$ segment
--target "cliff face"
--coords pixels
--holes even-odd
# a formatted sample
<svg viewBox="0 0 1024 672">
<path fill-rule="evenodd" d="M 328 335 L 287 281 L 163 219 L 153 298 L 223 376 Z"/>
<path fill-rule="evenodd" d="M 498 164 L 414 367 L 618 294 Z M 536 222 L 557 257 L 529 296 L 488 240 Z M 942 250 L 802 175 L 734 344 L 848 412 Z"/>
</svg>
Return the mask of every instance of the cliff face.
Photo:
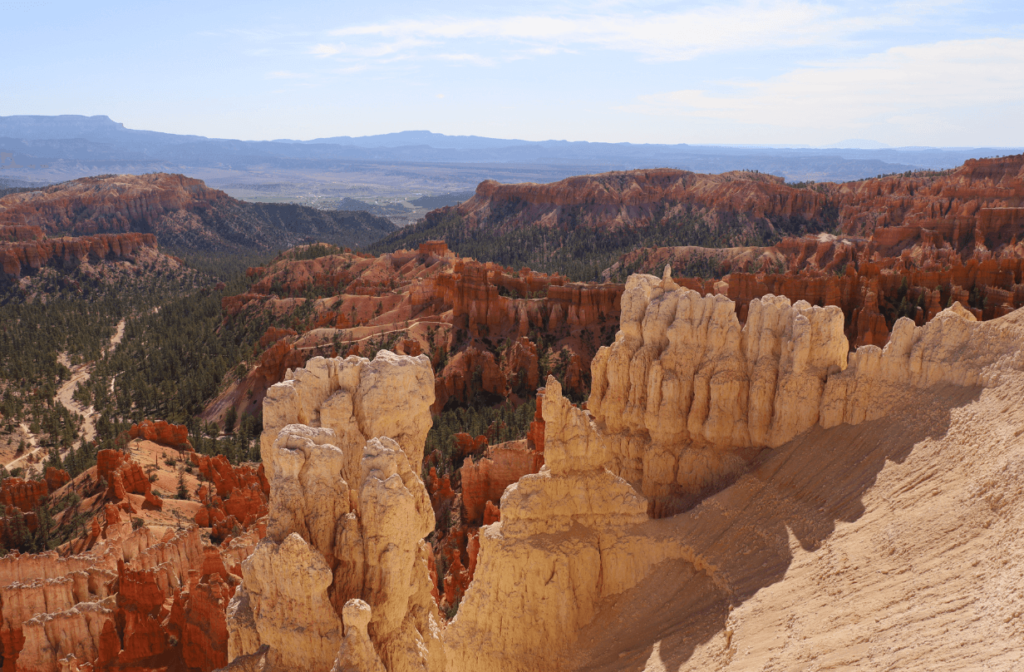
<svg viewBox="0 0 1024 672">
<path fill-rule="evenodd" d="M 365 245 L 394 230 L 390 221 L 366 213 L 328 212 L 287 204 L 253 204 L 235 200 L 220 191 L 209 188 L 201 181 L 182 176 L 158 173 L 139 176 L 122 175 L 80 179 L 34 191 L 9 195 L 0 199 L 0 240 L 24 240 L 34 226 L 47 235 L 93 236 L 100 233 L 142 233 L 155 235 L 162 245 L 196 251 L 269 249 L 307 242 L 307 238 L 344 245 Z"/>
<path fill-rule="evenodd" d="M 469 227 L 486 227 L 500 230 L 538 223 L 549 227 L 564 222 L 571 210 L 576 225 L 605 228 L 650 224 L 683 211 L 703 213 L 716 223 L 738 216 L 753 221 L 761 220 L 773 227 L 793 218 L 819 224 L 825 230 L 837 229 L 848 235 L 867 236 L 875 233 L 889 245 L 917 237 L 922 230 L 937 232 L 959 250 L 980 241 L 991 249 L 1011 240 L 1024 224 L 1024 155 L 997 159 L 970 160 L 957 170 L 944 173 L 886 177 L 839 184 L 825 183 L 808 186 L 787 185 L 780 177 L 747 172 L 708 175 L 669 169 L 628 171 L 576 177 L 549 184 L 502 185 L 490 180 L 480 184 L 474 197 L 456 208 Z"/>
<path fill-rule="evenodd" d="M 76 236 L 137 231 L 153 232 L 162 228 L 164 219 L 178 212 L 183 225 L 191 220 L 191 215 L 202 209 L 213 208 L 230 200 L 223 192 L 207 188 L 203 182 L 178 175 L 151 174 L 142 176 L 117 176 L 81 179 L 35 191 L 11 195 L 0 200 L 0 226 L 36 226 L 48 235 L 64 232 Z"/>
<path fill-rule="evenodd" d="M 715 218 L 728 213 L 742 213 L 752 220 L 780 217 L 801 217 L 808 220 L 819 218 L 829 203 L 829 194 L 786 186 L 782 178 L 750 172 L 735 172 L 718 175 L 708 175 L 669 169 L 618 172 L 576 177 L 549 184 L 502 185 L 491 180 L 480 184 L 473 198 L 458 206 L 457 211 L 471 227 L 483 226 L 504 229 L 535 223 L 552 226 L 563 222 L 571 212 L 577 224 L 594 227 L 609 228 L 650 224 L 654 220 L 694 209 Z"/>
<path fill-rule="evenodd" d="M 621 328 L 613 345 L 600 351 L 593 363 L 593 384 L 588 406 L 610 449 L 609 468 L 638 487 L 651 502 L 651 513 L 658 516 L 683 511 L 708 493 L 719 490 L 746 470 L 751 459 L 764 448 L 779 447 L 819 423 L 826 427 L 869 420 L 882 411 L 883 387 L 867 393 L 870 377 L 886 370 L 886 380 L 902 379 L 905 384 L 926 387 L 942 382 L 964 385 L 976 384 L 980 371 L 965 353 L 961 364 L 934 366 L 933 360 L 955 359 L 953 354 L 969 340 L 975 317 L 956 303 L 920 329 L 908 317 L 898 320 L 881 365 L 882 349 L 868 344 L 850 355 L 841 312 L 836 306 L 819 307 L 771 294 L 750 301 L 745 325 L 740 326 L 735 303 L 723 295 L 704 295 L 679 287 L 667 276 L 660 281 L 652 276 L 632 276 L 624 294 Z M 845 381 L 865 379 L 859 395 L 852 393 Z"/>
<path fill-rule="evenodd" d="M 40 233 L 38 239 L 22 242 L 0 243 L 0 272 L 11 278 L 19 278 L 23 271 L 37 270 L 46 265 L 58 264 L 65 268 L 73 267 L 85 262 L 101 262 L 108 259 L 135 259 L 142 248 L 157 249 L 156 237 L 151 234 L 132 233 L 91 235 L 78 237 L 46 238 Z"/>
<path fill-rule="evenodd" d="M 724 294 L 738 302 L 741 322 L 746 319 L 747 304 L 754 298 L 780 294 L 816 305 L 838 305 L 846 319 L 846 334 L 853 347 L 866 344 L 885 345 L 898 317 L 908 316 L 920 326 L 957 300 L 981 319 L 998 318 L 1024 305 L 1024 248 L 1019 241 L 1024 223 L 1024 156 L 971 162 L 947 175 L 928 177 L 895 177 L 838 185 L 817 185 L 842 204 L 839 217 L 845 236 L 823 235 L 784 239 L 774 246 L 713 249 L 682 247 L 634 250 L 613 267 L 661 272 L 667 263 L 677 269 L 708 268 L 719 281 L 678 278 L 677 283 L 702 292 Z"/>
</svg>

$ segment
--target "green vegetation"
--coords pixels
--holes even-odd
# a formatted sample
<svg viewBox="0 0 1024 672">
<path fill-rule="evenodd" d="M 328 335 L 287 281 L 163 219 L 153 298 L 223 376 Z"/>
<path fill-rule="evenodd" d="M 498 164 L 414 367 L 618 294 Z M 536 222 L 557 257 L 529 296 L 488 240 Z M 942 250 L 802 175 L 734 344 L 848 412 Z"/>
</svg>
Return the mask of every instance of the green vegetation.
<svg viewBox="0 0 1024 672">
<path fill-rule="evenodd" d="M 475 437 L 483 434 L 491 444 L 521 439 L 525 437 L 536 411 L 536 398 L 517 407 L 508 402 L 495 406 L 476 404 L 448 409 L 433 417 L 433 426 L 428 433 L 424 451 L 425 456 L 437 449 L 439 456 L 437 471 L 439 476 L 450 475 L 453 479 L 453 487 L 457 487 L 458 471 L 462 464 L 456 453 L 455 433 L 465 433 Z"/>
<path fill-rule="evenodd" d="M 92 516 L 88 511 L 79 511 L 81 497 L 76 493 L 70 492 L 58 499 L 51 498 L 38 506 L 29 514 L 23 513 L 14 507 L 12 514 L 0 516 L 0 558 L 10 550 L 16 550 L 23 553 L 35 553 L 52 550 L 72 539 L 84 536 L 87 522 Z M 38 522 L 34 531 L 30 529 L 29 516 L 34 516 Z M 57 517 L 61 517 L 61 523 L 57 522 Z"/>
<path fill-rule="evenodd" d="M 319 243 L 291 249 L 281 254 L 282 258 L 297 260 L 310 260 L 333 255 L 338 255 L 352 251 L 347 248 L 341 248 L 337 246 L 324 243 Z"/>
<path fill-rule="evenodd" d="M 448 192 L 444 194 L 433 196 L 422 196 L 409 202 L 413 205 L 431 210 L 448 206 L 455 206 L 470 199 L 475 195 L 475 191 L 465 191 L 463 192 Z"/>
<path fill-rule="evenodd" d="M 12 434 L 18 424 L 25 424 L 32 434 L 41 435 L 40 445 L 69 449 L 79 436 L 80 419 L 55 400 L 59 386 L 72 377 L 70 367 L 100 359 L 109 346 L 118 322 L 139 311 L 148 311 L 170 297 L 193 291 L 199 278 L 192 272 L 155 271 L 145 277 L 119 279 L 117 286 L 106 280 L 77 271 L 67 274 L 41 273 L 34 278 L 28 295 L 14 282 L 0 287 L 0 437 Z"/>
<path fill-rule="evenodd" d="M 538 224 L 514 225 L 524 206 L 512 202 L 493 214 L 482 227 L 471 229 L 453 207 L 430 213 L 422 222 L 399 231 L 371 245 L 368 249 L 377 254 L 403 248 L 415 248 L 426 240 L 443 239 L 455 253 L 482 261 L 493 261 L 515 269 L 523 267 L 547 273 L 559 273 L 578 281 L 601 281 L 601 271 L 610 267 L 624 255 L 640 248 L 692 245 L 713 248 L 737 246 L 769 246 L 784 237 L 834 230 L 839 210 L 827 207 L 822 222 L 812 222 L 799 217 L 772 217 L 770 229 L 764 222 L 750 222 L 739 216 L 728 217 L 713 226 L 699 213 L 675 204 L 663 204 L 651 216 L 651 223 L 645 226 L 630 226 L 611 229 L 585 225 L 583 207 L 564 208 L 556 226 L 543 226 Z"/>
</svg>

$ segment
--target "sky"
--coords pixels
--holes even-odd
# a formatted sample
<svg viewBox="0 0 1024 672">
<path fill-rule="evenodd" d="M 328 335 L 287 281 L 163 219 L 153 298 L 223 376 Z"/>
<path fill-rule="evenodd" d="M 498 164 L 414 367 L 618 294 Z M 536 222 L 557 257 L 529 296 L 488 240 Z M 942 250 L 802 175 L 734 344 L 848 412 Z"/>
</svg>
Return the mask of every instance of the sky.
<svg viewBox="0 0 1024 672">
<path fill-rule="evenodd" d="M 852 139 L 891 146 L 1021 147 L 1024 135 L 1024 2 L 933 0 L 832 2 L 814 1 L 629 2 L 616 0 L 488 2 L 204 2 L 155 0 L 93 3 L 38 0 L 1 0 L 0 114 L 104 114 L 130 128 L 248 140 L 368 135 L 409 130 L 531 140 L 577 140 L 606 142 L 828 146 Z"/>
</svg>

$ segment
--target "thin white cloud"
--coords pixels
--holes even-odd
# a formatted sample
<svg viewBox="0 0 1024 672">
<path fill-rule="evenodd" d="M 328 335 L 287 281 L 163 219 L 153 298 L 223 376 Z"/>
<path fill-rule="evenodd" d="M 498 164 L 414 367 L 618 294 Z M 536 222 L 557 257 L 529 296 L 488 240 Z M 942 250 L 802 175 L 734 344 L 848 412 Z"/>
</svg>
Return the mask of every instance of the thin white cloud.
<svg viewBox="0 0 1024 672">
<path fill-rule="evenodd" d="M 289 71 L 278 70 L 267 73 L 266 77 L 269 79 L 308 79 L 312 77 L 312 74 L 302 73 L 297 73 Z"/>
<path fill-rule="evenodd" d="M 432 44 L 424 40 L 407 37 L 399 39 L 366 44 L 348 42 L 331 44 L 319 43 L 309 49 L 309 53 L 322 58 L 340 55 L 348 58 L 363 59 L 376 59 L 398 55 L 407 55 L 411 50 Z"/>
<path fill-rule="evenodd" d="M 343 51 L 342 47 L 337 45 L 317 44 L 310 48 L 310 54 L 320 57 L 327 57 L 339 54 Z"/>
<path fill-rule="evenodd" d="M 650 115 L 713 119 L 802 130 L 844 128 L 849 130 L 886 128 L 898 145 L 900 133 L 910 136 L 959 130 L 963 123 L 964 111 L 1016 110 L 1024 118 L 1024 39 L 989 38 L 974 40 L 947 41 L 924 45 L 898 47 L 865 57 L 843 61 L 808 65 L 763 82 L 732 83 L 717 90 L 681 90 L 641 97 L 636 104 L 619 109 Z"/>
<path fill-rule="evenodd" d="M 634 53 L 647 60 L 668 61 L 688 60 L 703 55 L 750 49 L 831 45 L 865 31 L 881 27 L 904 24 L 912 20 L 907 11 L 871 12 L 861 16 L 849 15 L 828 4 L 795 0 L 758 1 L 744 0 L 738 3 L 717 4 L 679 12 L 589 12 L 578 15 L 527 15 L 490 19 L 465 19 L 409 20 L 346 27 L 330 31 L 331 36 L 372 43 L 390 43 L 402 48 L 441 44 L 458 40 L 485 40 L 488 47 L 504 44 L 533 53 L 554 53 L 572 46 L 587 46 Z M 914 9 L 911 14 L 926 10 Z"/>
<path fill-rule="evenodd" d="M 477 54 L 467 53 L 451 53 L 447 54 L 438 54 L 430 57 L 435 59 L 445 61 L 470 63 L 482 66 L 491 66 L 495 65 L 495 60 Z"/>
</svg>

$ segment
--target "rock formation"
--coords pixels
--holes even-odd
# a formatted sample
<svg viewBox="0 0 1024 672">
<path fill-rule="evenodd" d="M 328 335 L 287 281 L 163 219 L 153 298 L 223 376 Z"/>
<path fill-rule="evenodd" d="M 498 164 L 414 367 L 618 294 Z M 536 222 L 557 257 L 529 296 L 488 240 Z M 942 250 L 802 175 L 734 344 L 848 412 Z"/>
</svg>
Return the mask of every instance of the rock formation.
<svg viewBox="0 0 1024 672">
<path fill-rule="evenodd" d="M 774 297 L 753 310 L 747 326 L 740 330 L 731 301 L 721 296 L 700 297 L 650 276 L 632 278 L 623 299 L 623 327 L 615 343 L 595 358 L 593 412 L 577 410 L 562 397 L 556 380 L 549 379 L 543 405 L 547 465 L 538 475 L 523 477 L 502 496 L 501 522 L 481 529 L 481 546 L 474 580 L 444 638 L 449 669 L 533 670 L 572 667 L 554 652 L 577 635 L 576 627 L 598 617 L 598 604 L 638 585 L 658 564 L 677 558 L 709 573 L 714 584 L 744 594 L 740 577 L 729 578 L 722 564 L 739 563 L 744 555 L 712 561 L 717 535 L 696 512 L 689 522 L 696 536 L 673 538 L 657 519 L 647 522 L 647 503 L 624 481 L 600 467 L 624 472 L 660 498 L 663 472 L 676 477 L 669 489 L 711 478 L 711 493 L 729 484 L 714 481 L 734 468 L 715 454 L 747 445 L 789 446 L 813 428 L 860 423 L 890 415 L 909 391 L 940 386 L 997 385 L 1023 366 L 1024 331 L 1016 324 L 984 326 L 956 304 L 921 328 L 908 319 L 900 321 L 886 349 L 866 345 L 838 365 L 833 360 L 846 354 L 841 319 L 837 325 L 829 312 Z M 502 614 L 524 615 L 530 630 L 514 628 Z M 686 452 L 697 449 L 713 453 L 691 457 Z M 686 369 L 674 368 L 683 361 L 692 362 Z M 631 457 L 641 466 L 627 466 Z"/>
<path fill-rule="evenodd" d="M 584 633 L 602 622 L 605 606 L 628 595 L 667 567 L 682 567 L 712 595 L 732 595 L 741 602 L 755 592 L 758 579 L 738 568 L 775 562 L 756 533 L 749 543 L 753 558 L 716 546 L 716 528 L 733 536 L 752 533 L 721 518 L 748 514 L 729 508 L 728 494 L 763 489 L 775 472 L 747 474 L 759 454 L 773 465 L 811 437 L 890 416 L 913 391 L 1012 385 L 1023 369 L 1024 327 L 1009 318 L 983 324 L 956 302 L 923 326 L 899 319 L 885 348 L 866 344 L 850 354 L 840 310 L 769 295 L 751 301 L 742 327 L 734 303 L 725 294 L 701 296 L 666 277 L 632 276 L 622 297 L 621 329 L 613 345 L 601 349 L 593 363 L 594 388 L 586 411 L 567 401 L 556 378 L 549 377 L 541 405 L 545 467 L 503 489 L 499 518 L 468 541 L 472 579 L 454 620 L 439 633 L 430 592 L 430 564 L 421 538 L 434 527 L 427 493 L 412 467 L 420 459 L 432 389 L 426 359 L 401 358 L 382 351 L 376 359 L 314 360 L 268 394 L 266 431 L 261 440 L 271 488 L 270 534 L 243 568 L 245 580 L 230 608 L 231 654 L 264 656 L 268 664 L 282 665 L 285 655 L 307 656 L 309 669 L 436 670 L 552 670 L 573 668 L 571 655 Z M 391 412 L 409 420 L 422 416 L 420 429 L 388 426 L 377 439 L 366 423 L 382 416 L 368 410 L 399 395 L 407 406 Z M 773 503 L 758 503 L 751 516 L 782 509 L 793 474 L 774 486 Z M 481 463 L 467 463 L 462 477 L 472 483 Z M 314 641 L 286 634 L 303 630 L 320 633 Z M 387 394 L 387 388 L 420 391 L 403 395 Z M 259 645 L 276 642 L 260 655 Z"/>
<path fill-rule="evenodd" d="M 197 526 L 212 528 L 212 538 L 217 541 L 225 540 L 239 530 L 248 529 L 268 514 L 270 486 L 266 478 L 264 464 L 256 467 L 247 464 L 234 466 L 223 455 L 211 457 L 189 451 L 188 458 L 198 466 L 200 474 L 213 485 L 213 489 L 207 484 L 200 485 L 197 496 L 202 506 L 195 515 Z"/>
<path fill-rule="evenodd" d="M 30 512 L 44 499 L 49 495 L 50 489 L 46 481 L 38 481 L 28 480 L 16 477 L 3 479 L 0 483 L 0 503 L 7 507 L 13 507 L 25 512 Z"/>
<path fill-rule="evenodd" d="M 49 495 L 57 491 L 71 479 L 66 471 L 52 467 L 47 467 L 43 481 L 29 480 L 16 477 L 10 477 L 0 481 L 0 505 L 5 518 L 0 523 L 0 539 L 6 543 L 14 541 L 13 537 L 26 531 L 33 532 L 37 529 L 38 521 L 35 509 L 46 502 Z M 23 524 L 24 528 L 19 529 Z"/>
<path fill-rule="evenodd" d="M 266 390 L 313 357 L 372 354 L 382 345 L 405 354 L 429 353 L 436 368 L 434 413 L 440 412 L 449 404 L 464 403 L 478 396 L 529 398 L 540 383 L 540 358 L 536 341 L 543 337 L 552 350 L 547 354 L 553 365 L 566 368 L 566 385 L 577 394 L 586 393 L 584 374 L 599 343 L 609 338 L 617 321 L 622 284 L 569 283 L 563 276 L 513 270 L 454 256 L 441 241 L 431 241 L 416 251 L 403 250 L 375 257 L 347 252 L 310 259 L 295 259 L 286 254 L 268 267 L 248 269 L 254 282 L 248 293 L 222 299 L 229 321 L 264 311 L 280 318 L 297 312 L 306 302 L 307 289 L 329 295 L 314 302 L 308 318 L 291 323 L 294 328 L 271 327 L 260 340 L 260 363 L 248 376 L 211 403 L 205 417 L 217 421 L 234 405 L 238 414 L 257 413 Z M 394 343 L 384 340 L 389 334 L 398 334 Z"/>
<path fill-rule="evenodd" d="M 367 641 L 389 670 L 410 670 L 438 666 L 442 656 L 428 567 L 429 546 L 422 541 L 435 527 L 428 494 L 413 465 L 421 464 L 433 397 L 432 373 L 426 356 L 414 358 L 381 351 L 373 361 L 355 357 L 343 360 L 315 358 L 285 381 L 271 388 L 264 405 L 264 426 L 261 448 L 271 493 L 268 536 L 242 565 L 244 584 L 229 607 L 229 650 L 232 657 L 254 654 L 262 644 L 270 645 L 265 658 L 271 669 L 331 670 L 336 661 L 368 660 Z M 315 647 L 293 636 L 294 631 L 318 632 Z M 373 612 L 371 618 L 353 599 L 365 601 Z"/>
<path fill-rule="evenodd" d="M 820 232 L 838 228 L 847 235 L 876 237 L 885 248 L 936 232 L 952 242 L 955 249 L 980 243 L 991 249 L 1020 235 L 1024 220 L 1024 154 L 1002 158 L 970 160 L 956 170 L 944 173 L 924 172 L 835 184 L 787 185 L 781 177 L 744 171 L 708 175 L 669 169 L 637 170 L 574 177 L 548 184 L 501 184 L 488 180 L 479 185 L 473 198 L 450 210 L 458 213 L 469 228 L 485 227 L 503 231 L 540 223 L 548 226 L 575 218 L 578 226 L 609 228 L 644 226 L 679 214 L 700 213 L 715 227 L 738 217 L 748 228 L 759 222 L 771 231 L 792 221 L 821 225 Z"/>
<path fill-rule="evenodd" d="M 107 498 L 116 502 L 127 512 L 134 513 L 135 509 L 126 495 L 130 493 L 144 496 L 143 506 L 160 510 L 163 506 L 163 500 L 152 492 L 151 482 L 141 466 L 124 453 L 114 450 L 102 450 L 97 453 L 97 477 L 107 482 Z"/>
<path fill-rule="evenodd" d="M 525 475 L 538 473 L 545 461 L 544 452 L 529 449 L 525 440 L 521 440 L 487 447 L 478 462 L 467 457 L 460 470 L 462 489 L 462 501 L 464 512 L 463 522 L 473 525 L 479 525 L 483 522 L 487 503 L 496 504 L 508 486 L 518 481 Z"/>
<path fill-rule="evenodd" d="M 388 219 L 360 212 L 321 211 L 291 204 L 254 204 L 236 200 L 221 191 L 209 188 L 201 181 L 180 175 L 155 173 L 140 176 L 120 175 L 83 178 L 29 192 L 16 193 L 0 198 L 0 240 L 26 241 L 33 237 L 33 226 L 47 235 L 66 232 L 77 237 L 67 244 L 78 247 L 81 237 L 87 236 L 96 239 L 83 244 L 87 247 L 108 238 L 96 238 L 98 234 L 153 234 L 164 245 L 171 244 L 180 248 L 211 250 L 271 249 L 298 244 L 312 234 L 336 243 L 352 245 L 367 244 L 395 229 Z"/>
<path fill-rule="evenodd" d="M 152 234 L 140 233 L 103 234 L 75 237 L 45 238 L 37 227 L 31 227 L 40 232 L 36 240 L 8 243 L 0 242 L 0 272 L 10 278 L 18 279 L 25 270 L 37 270 L 46 265 L 59 264 L 67 268 L 76 266 L 87 261 L 96 262 L 112 259 L 134 259 L 142 248 L 157 249 L 157 238 Z M 5 230 L 0 224 L 0 231 Z"/>
<path fill-rule="evenodd" d="M 162 420 L 152 421 L 145 420 L 131 426 L 129 430 L 129 438 L 148 440 L 163 445 L 187 450 L 191 450 L 188 440 L 188 428 L 184 425 L 175 425 Z"/>
<path fill-rule="evenodd" d="M 161 539 L 155 538 L 150 527 L 132 531 L 130 523 L 112 506 L 108 506 L 105 526 L 96 532 L 95 545 L 86 553 L 61 558 L 54 552 L 32 555 L 10 554 L 0 562 L 0 588 L 3 622 L 0 628 L 5 669 L 57 672 L 58 661 L 70 655 L 81 663 L 90 663 L 104 670 L 118 658 L 123 646 L 115 622 L 123 607 L 116 595 L 119 586 L 127 600 L 136 602 L 147 594 L 161 595 L 159 602 L 170 596 L 196 556 L 199 540 L 196 531 Z M 140 622 L 128 615 L 126 641 L 133 641 Z M 151 589 L 135 590 L 143 584 L 134 577 L 149 576 Z M 126 562 L 138 569 L 126 570 Z M 128 612 L 137 613 L 131 606 Z"/>
<path fill-rule="evenodd" d="M 819 423 L 827 427 L 844 422 L 861 422 L 886 408 L 879 404 L 880 389 L 872 383 L 846 382 L 871 379 L 877 369 L 888 370 L 887 379 L 924 388 L 941 381 L 972 385 L 971 365 L 933 368 L 928 358 L 946 359 L 944 348 L 962 343 L 962 335 L 952 328 L 975 318 L 957 303 L 922 328 L 905 318 L 898 321 L 884 355 L 904 362 L 913 351 L 916 364 L 880 365 L 883 349 L 865 345 L 849 355 L 841 311 L 836 306 L 819 307 L 770 295 L 750 301 L 746 324 L 740 325 L 733 302 L 723 295 L 701 295 L 677 286 L 667 275 L 660 282 L 652 276 L 632 276 L 624 294 L 621 329 L 613 345 L 600 351 L 594 360 L 592 393 L 588 405 L 611 450 L 610 469 L 638 487 L 652 503 L 652 514 L 661 515 L 685 509 L 709 491 L 716 491 L 746 470 L 749 460 L 763 448 L 776 448 Z"/>
</svg>

